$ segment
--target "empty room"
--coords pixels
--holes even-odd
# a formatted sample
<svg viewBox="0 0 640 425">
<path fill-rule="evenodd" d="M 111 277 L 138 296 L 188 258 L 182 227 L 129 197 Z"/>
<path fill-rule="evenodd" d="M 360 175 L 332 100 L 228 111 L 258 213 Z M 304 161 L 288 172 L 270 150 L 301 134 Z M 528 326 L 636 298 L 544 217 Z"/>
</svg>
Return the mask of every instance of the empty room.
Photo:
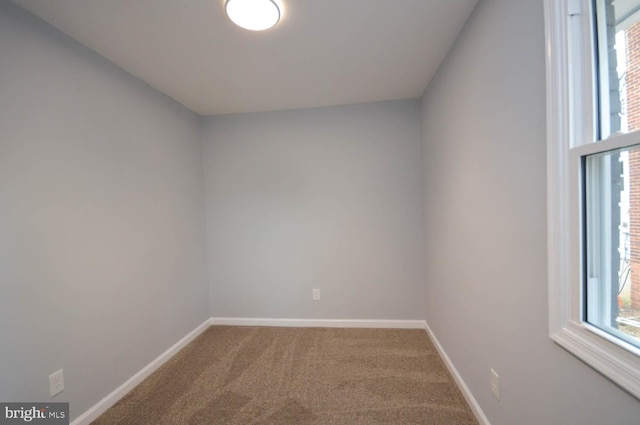
<svg viewBox="0 0 640 425">
<path fill-rule="evenodd" d="M 637 425 L 640 421 L 640 0 L 0 0 L 0 424 L 206 424 Z"/>
</svg>

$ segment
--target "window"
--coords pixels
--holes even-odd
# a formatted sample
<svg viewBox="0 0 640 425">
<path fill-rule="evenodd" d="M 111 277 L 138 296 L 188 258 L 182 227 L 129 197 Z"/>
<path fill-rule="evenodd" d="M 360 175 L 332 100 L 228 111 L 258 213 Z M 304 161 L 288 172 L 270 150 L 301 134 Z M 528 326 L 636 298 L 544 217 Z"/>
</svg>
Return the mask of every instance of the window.
<svg viewBox="0 0 640 425">
<path fill-rule="evenodd" d="M 635 396 L 640 399 L 640 0 L 545 0 L 547 52 L 548 193 L 549 259 L 549 326 L 552 339 Z"/>
</svg>

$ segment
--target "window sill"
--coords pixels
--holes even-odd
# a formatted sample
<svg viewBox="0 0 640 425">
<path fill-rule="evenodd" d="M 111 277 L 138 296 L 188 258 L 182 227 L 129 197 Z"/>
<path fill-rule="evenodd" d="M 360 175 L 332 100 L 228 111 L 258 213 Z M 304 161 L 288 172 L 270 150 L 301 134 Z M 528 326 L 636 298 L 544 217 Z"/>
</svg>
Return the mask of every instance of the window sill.
<svg viewBox="0 0 640 425">
<path fill-rule="evenodd" d="M 551 339 L 559 345 L 598 371 L 635 397 L 640 399 L 640 350 L 635 347 L 614 338 L 599 329 L 587 324 L 570 323 L 566 326 L 550 334 Z"/>
</svg>

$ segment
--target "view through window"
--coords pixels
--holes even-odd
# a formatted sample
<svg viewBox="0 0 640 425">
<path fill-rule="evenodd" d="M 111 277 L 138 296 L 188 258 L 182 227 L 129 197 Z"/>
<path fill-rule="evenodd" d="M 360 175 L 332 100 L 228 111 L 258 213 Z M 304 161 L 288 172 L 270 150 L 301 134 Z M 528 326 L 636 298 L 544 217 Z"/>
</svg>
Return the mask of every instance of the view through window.
<svg viewBox="0 0 640 425">
<path fill-rule="evenodd" d="M 592 155 L 583 158 L 586 249 L 586 281 L 585 320 L 612 335 L 640 348 L 640 145 Z M 598 63 L 598 140 L 621 134 L 640 131 L 640 0 L 596 0 L 594 6 L 596 13 L 596 40 Z"/>
</svg>

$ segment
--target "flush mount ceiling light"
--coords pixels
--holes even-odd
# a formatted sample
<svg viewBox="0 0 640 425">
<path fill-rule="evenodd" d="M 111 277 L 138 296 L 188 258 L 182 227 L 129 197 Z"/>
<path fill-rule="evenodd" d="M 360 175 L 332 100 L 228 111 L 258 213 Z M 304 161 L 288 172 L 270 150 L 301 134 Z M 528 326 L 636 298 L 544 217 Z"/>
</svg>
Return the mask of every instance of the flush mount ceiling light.
<svg viewBox="0 0 640 425">
<path fill-rule="evenodd" d="M 226 13 L 232 22 L 243 28 L 254 31 L 261 31 L 271 28 L 277 24 L 280 18 L 280 9 L 274 0 L 226 0 L 225 7 Z"/>
</svg>

